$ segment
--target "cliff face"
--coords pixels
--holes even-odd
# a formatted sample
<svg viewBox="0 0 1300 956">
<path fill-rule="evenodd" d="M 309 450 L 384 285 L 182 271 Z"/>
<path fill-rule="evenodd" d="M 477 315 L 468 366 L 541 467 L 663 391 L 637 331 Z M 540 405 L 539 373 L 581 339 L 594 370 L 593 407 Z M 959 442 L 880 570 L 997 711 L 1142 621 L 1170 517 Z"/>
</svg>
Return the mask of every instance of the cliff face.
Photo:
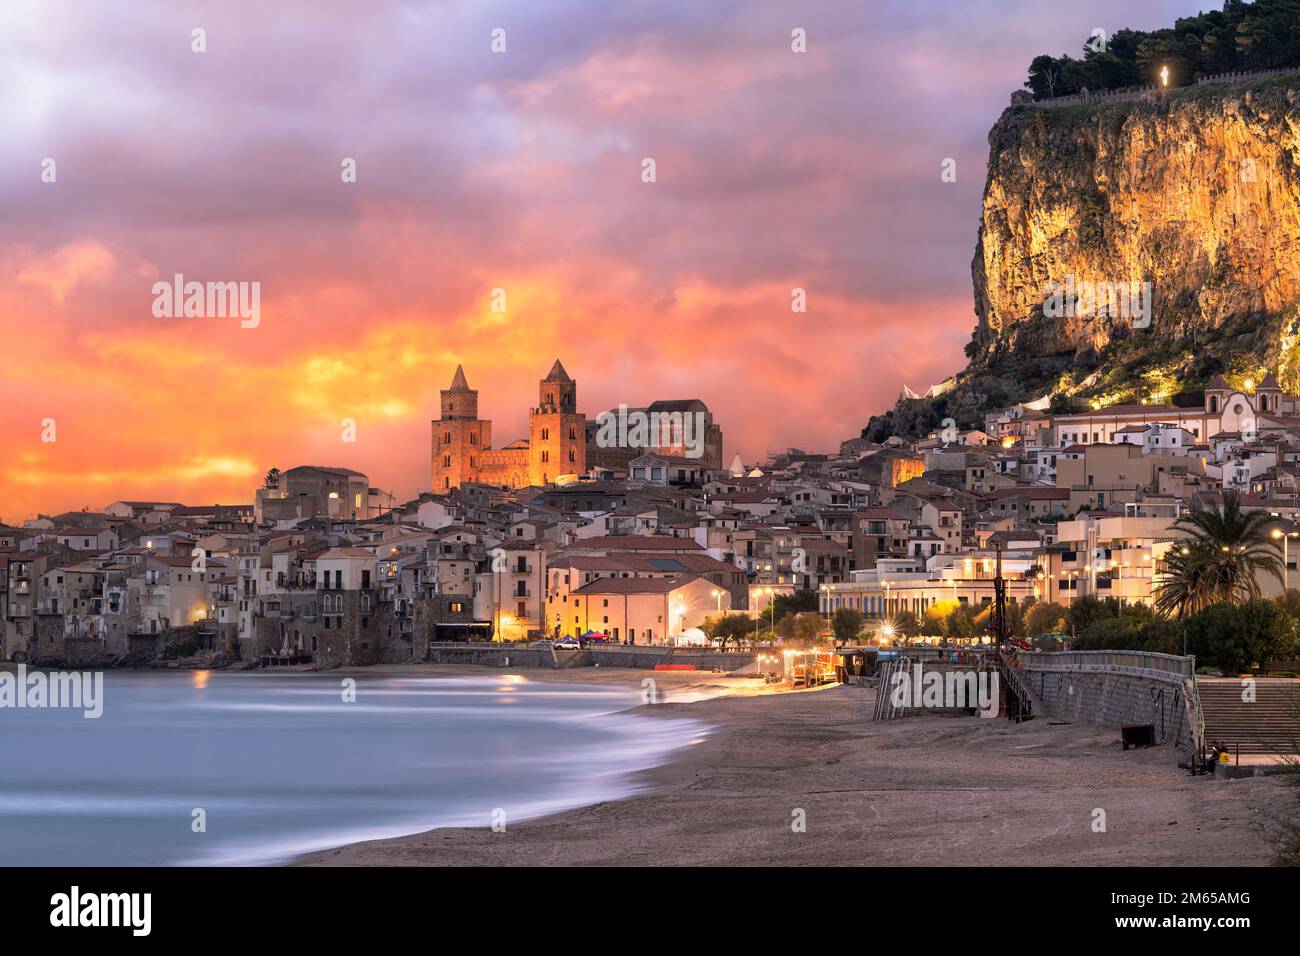
<svg viewBox="0 0 1300 956">
<path fill-rule="evenodd" d="M 1289 391 L 1300 394 L 1300 77 L 1178 89 L 1157 100 L 1045 109 L 1018 105 L 1005 111 L 990 132 L 990 160 L 977 247 L 972 267 L 977 325 L 967 351 L 971 363 L 946 395 L 934 400 L 906 398 L 868 423 L 862 436 L 878 441 L 891 434 L 916 435 L 935 429 L 949 416 L 962 426 L 979 424 L 984 410 L 1049 396 L 1061 408 L 1144 400 L 1165 401 L 1203 387 L 1216 372 L 1240 382 L 1272 371 Z M 1101 295 L 1101 308 L 1050 296 L 1085 284 L 1139 293 L 1131 303 Z M 1122 305 L 1143 306 L 1149 282 L 1149 319 Z"/>
<path fill-rule="evenodd" d="M 1004 112 L 990 133 L 990 162 L 977 249 L 972 266 L 977 327 L 969 347 L 972 369 L 1016 373 L 1026 388 L 1072 395 L 1141 393 L 1143 375 L 1150 392 L 1195 386 L 1210 373 L 1263 364 L 1300 389 L 1300 360 L 1292 327 L 1300 297 L 1300 84 L 1292 78 L 1232 87 L 1208 86 L 1176 91 L 1160 101 L 1051 109 L 1014 107 Z M 1052 315 L 1043 305 L 1053 283 L 1151 283 L 1150 323 L 1101 314 Z"/>
</svg>

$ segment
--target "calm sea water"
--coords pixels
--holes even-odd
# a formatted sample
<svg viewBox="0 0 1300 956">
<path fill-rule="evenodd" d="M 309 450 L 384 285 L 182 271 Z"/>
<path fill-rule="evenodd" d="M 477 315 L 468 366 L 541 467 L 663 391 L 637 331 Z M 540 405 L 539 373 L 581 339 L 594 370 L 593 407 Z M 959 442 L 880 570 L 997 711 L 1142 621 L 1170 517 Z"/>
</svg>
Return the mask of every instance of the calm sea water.
<svg viewBox="0 0 1300 956">
<path fill-rule="evenodd" d="M 708 730 L 695 720 L 647 718 L 618 712 L 641 702 L 639 692 L 628 688 L 547 683 L 512 675 L 480 678 L 356 677 L 356 703 L 342 702 L 341 676 L 204 672 L 107 672 L 104 679 L 104 716 L 94 721 L 68 710 L 0 710 L 0 865 L 116 865 L 275 864 L 304 852 L 443 826 L 490 826 L 494 810 L 504 810 L 507 827 L 528 817 L 635 793 L 634 772 L 660 764 L 670 752 L 700 739 Z M 192 832 L 193 810 L 206 811 L 206 833 Z"/>
</svg>

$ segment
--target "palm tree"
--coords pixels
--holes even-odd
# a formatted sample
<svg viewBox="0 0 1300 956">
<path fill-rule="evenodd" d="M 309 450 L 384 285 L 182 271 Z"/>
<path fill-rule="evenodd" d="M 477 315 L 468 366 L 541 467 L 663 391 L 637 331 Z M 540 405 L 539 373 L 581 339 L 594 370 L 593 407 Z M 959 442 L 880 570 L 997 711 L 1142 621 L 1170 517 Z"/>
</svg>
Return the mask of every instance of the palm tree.
<svg viewBox="0 0 1300 956">
<path fill-rule="evenodd" d="M 1211 554 L 1220 552 L 1209 549 L 1186 545 L 1172 550 L 1166 558 L 1155 589 L 1156 593 L 1154 604 L 1157 611 L 1168 616 L 1187 616 L 1196 613 L 1214 602 L 1209 593 L 1207 569 Z"/>
<path fill-rule="evenodd" d="M 1172 527 L 1186 535 L 1185 543 L 1171 551 L 1156 587 L 1156 608 L 1163 613 L 1181 616 L 1196 612 L 1214 603 L 1234 603 L 1260 596 L 1259 574 L 1271 574 L 1283 583 L 1284 575 L 1280 549 L 1270 534 L 1271 515 L 1263 511 L 1246 511 L 1241 508 L 1240 495 L 1234 491 L 1224 491 L 1222 507 L 1205 507 L 1198 505 L 1175 521 Z"/>
</svg>

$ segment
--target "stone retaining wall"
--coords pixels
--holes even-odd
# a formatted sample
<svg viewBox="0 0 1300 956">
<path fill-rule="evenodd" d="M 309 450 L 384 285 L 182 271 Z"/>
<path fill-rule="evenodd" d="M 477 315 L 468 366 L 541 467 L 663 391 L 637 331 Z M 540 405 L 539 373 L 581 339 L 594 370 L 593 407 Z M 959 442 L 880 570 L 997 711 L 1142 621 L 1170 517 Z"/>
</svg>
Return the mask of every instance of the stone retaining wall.
<svg viewBox="0 0 1300 956">
<path fill-rule="evenodd" d="M 471 664 L 504 667 L 554 667 L 554 662 L 549 649 L 526 648 L 505 648 L 482 644 L 468 644 L 463 647 L 449 648 L 445 647 L 431 648 L 428 653 L 427 662 L 438 664 Z"/>
<path fill-rule="evenodd" d="M 1140 668 L 1035 666 L 1031 656 L 1026 655 L 1023 668 L 1024 683 L 1032 699 L 1035 716 L 1053 716 L 1117 730 L 1125 724 L 1153 724 L 1156 743 L 1173 743 L 1181 750 L 1190 751 L 1199 744 L 1199 721 L 1196 712 L 1192 678 Z"/>
<path fill-rule="evenodd" d="M 688 664 L 704 670 L 718 669 L 728 671 L 739 669 L 753 662 L 753 655 L 746 653 L 723 653 L 684 649 L 647 647 L 641 651 L 631 647 L 611 648 L 589 648 L 581 650 L 560 651 L 554 656 L 549 648 L 518 648 L 495 646 L 487 644 L 469 644 L 459 647 L 435 647 L 429 649 L 427 662 L 441 664 L 474 664 L 504 667 L 568 668 L 594 666 L 645 669 L 653 670 L 658 664 Z"/>
</svg>

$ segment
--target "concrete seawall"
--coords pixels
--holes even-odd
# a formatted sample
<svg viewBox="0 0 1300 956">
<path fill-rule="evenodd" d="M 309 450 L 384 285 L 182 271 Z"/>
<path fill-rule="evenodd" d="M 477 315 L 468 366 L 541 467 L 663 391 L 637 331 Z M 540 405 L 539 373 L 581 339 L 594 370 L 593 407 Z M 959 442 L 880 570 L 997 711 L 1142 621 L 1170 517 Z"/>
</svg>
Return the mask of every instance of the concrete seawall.
<svg viewBox="0 0 1300 956">
<path fill-rule="evenodd" d="M 455 647 L 434 647 L 429 649 L 427 662 L 439 664 L 472 664 L 501 667 L 576 668 L 593 666 L 644 669 L 652 670 L 659 664 L 692 665 L 700 669 L 718 669 L 732 672 L 753 662 L 753 655 L 748 653 L 722 653 L 689 649 L 646 647 L 589 648 L 581 650 L 552 652 L 549 648 L 518 648 L 473 644 Z"/>
<path fill-rule="evenodd" d="M 1074 720 L 1116 730 L 1127 724 L 1151 724 L 1158 744 L 1170 743 L 1189 753 L 1199 743 L 1199 723 L 1192 677 L 1138 667 L 1058 665 L 1048 661 L 1035 661 L 1033 655 L 1024 655 L 1023 680 L 1031 696 L 1035 715 Z"/>
</svg>

